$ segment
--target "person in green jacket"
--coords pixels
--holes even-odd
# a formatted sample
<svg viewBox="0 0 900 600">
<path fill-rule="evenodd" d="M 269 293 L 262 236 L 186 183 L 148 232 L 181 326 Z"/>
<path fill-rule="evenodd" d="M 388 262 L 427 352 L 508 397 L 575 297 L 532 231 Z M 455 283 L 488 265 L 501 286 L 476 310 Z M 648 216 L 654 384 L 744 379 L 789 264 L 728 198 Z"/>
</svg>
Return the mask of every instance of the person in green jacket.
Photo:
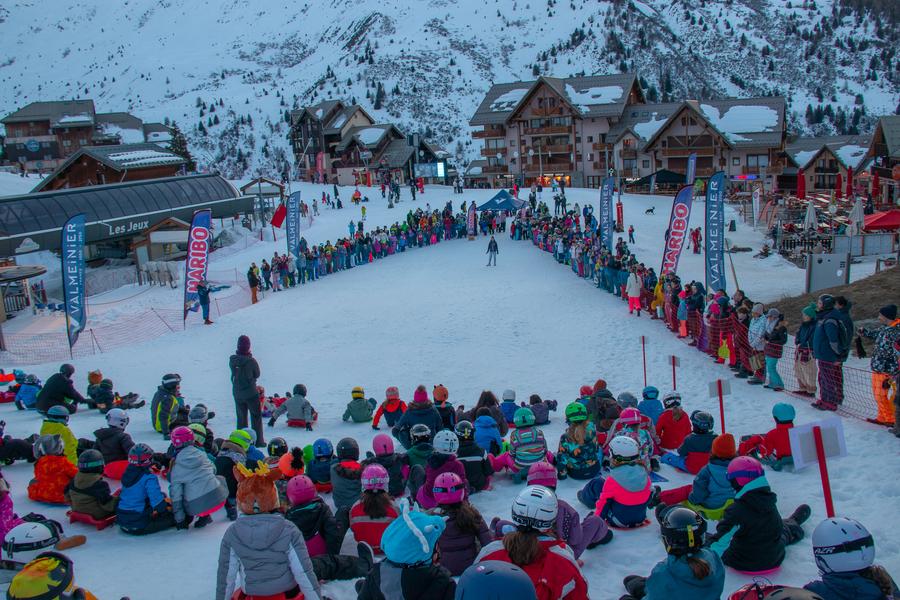
<svg viewBox="0 0 900 600">
<path fill-rule="evenodd" d="M 351 393 L 352 399 L 348 404 L 343 415 L 343 421 L 347 421 L 351 420 L 355 423 L 363 423 L 371 421 L 375 410 L 378 405 L 374 398 L 366 399 L 364 389 L 358 386 L 353 388 Z"/>
<path fill-rule="evenodd" d="M 77 453 L 78 443 L 77 439 L 67 425 L 68 423 L 70 414 L 64 406 L 60 405 L 55 405 L 50 407 L 44 420 L 40 431 L 40 435 L 59 435 L 63 442 L 65 451 L 64 455 L 73 465 L 77 465 Z"/>
</svg>

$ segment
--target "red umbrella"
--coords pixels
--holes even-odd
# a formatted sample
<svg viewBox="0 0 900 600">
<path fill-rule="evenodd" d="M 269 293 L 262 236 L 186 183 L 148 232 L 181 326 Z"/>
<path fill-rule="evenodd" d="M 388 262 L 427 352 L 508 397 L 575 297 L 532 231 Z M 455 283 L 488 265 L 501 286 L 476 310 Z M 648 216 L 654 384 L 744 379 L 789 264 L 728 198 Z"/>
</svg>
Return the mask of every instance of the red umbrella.
<svg viewBox="0 0 900 600">
<path fill-rule="evenodd" d="M 836 177 L 835 190 L 835 199 L 843 199 L 843 180 L 842 176 L 839 171 Z"/>
<path fill-rule="evenodd" d="M 806 198 L 806 188 L 805 175 L 802 169 L 798 171 L 797 180 L 797 195 L 798 199 L 802 200 Z"/>
<path fill-rule="evenodd" d="M 880 195 L 880 185 L 879 174 L 874 168 L 871 170 L 872 174 L 872 195 L 876 200 Z"/>
<path fill-rule="evenodd" d="M 847 177 L 846 194 L 848 198 L 853 197 L 853 171 L 852 167 L 848 167 L 847 172 Z"/>
<path fill-rule="evenodd" d="M 890 211 L 879 212 L 866 216 L 864 222 L 864 229 L 868 231 L 885 230 L 893 230 L 900 229 L 900 210 L 888 210 Z"/>
</svg>

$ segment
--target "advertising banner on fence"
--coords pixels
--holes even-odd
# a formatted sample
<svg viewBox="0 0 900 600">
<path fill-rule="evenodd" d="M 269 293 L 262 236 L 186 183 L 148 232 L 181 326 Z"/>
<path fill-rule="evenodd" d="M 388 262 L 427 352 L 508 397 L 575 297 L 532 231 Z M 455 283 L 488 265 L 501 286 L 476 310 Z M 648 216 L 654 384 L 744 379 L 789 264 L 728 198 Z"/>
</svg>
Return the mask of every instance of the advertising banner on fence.
<svg viewBox="0 0 900 600">
<path fill-rule="evenodd" d="M 299 234 L 301 223 L 300 204 L 302 192 L 298 191 L 291 194 L 287 200 L 286 234 L 287 246 L 287 251 L 295 256 L 295 258 L 299 258 Z"/>
<path fill-rule="evenodd" d="M 613 248 L 613 198 L 614 177 L 608 177 L 603 180 L 600 193 L 600 217 L 599 221 L 601 240 L 602 244 L 611 252 Z"/>
<path fill-rule="evenodd" d="M 63 227 L 61 237 L 63 289 L 68 341 L 70 348 L 74 346 L 80 334 L 85 328 L 87 318 L 85 300 L 85 265 L 84 256 L 85 234 L 85 214 L 79 214 L 70 218 Z"/>
<path fill-rule="evenodd" d="M 476 234 L 476 206 L 474 200 L 469 206 L 466 220 L 468 237 L 473 238 Z"/>
<path fill-rule="evenodd" d="M 725 229 L 724 224 L 724 197 L 725 173 L 720 171 L 711 176 L 707 185 L 706 194 L 705 227 L 706 231 L 705 242 L 705 259 L 706 289 L 712 291 L 726 288 L 726 282 L 724 260 Z"/>
<path fill-rule="evenodd" d="M 670 222 L 663 257 L 662 265 L 659 272 L 660 277 L 668 273 L 676 273 L 681 252 L 688 233 L 693 191 L 693 185 L 687 185 L 680 190 L 674 199 L 670 218 Z"/>
<path fill-rule="evenodd" d="M 188 311 L 196 312 L 199 308 L 199 297 L 197 291 L 197 284 L 206 278 L 209 260 L 209 250 L 212 243 L 211 224 L 211 209 L 204 209 L 195 212 L 192 221 L 189 233 L 187 253 L 185 260 L 185 274 L 184 311 L 183 320 L 187 319 Z"/>
</svg>

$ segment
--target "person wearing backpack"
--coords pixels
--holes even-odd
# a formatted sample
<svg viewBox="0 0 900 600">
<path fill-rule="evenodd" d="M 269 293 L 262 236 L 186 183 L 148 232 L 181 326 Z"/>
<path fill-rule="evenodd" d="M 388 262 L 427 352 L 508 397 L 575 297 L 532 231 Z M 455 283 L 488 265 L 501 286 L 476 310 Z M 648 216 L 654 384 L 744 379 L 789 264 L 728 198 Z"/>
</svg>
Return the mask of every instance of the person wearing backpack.
<svg viewBox="0 0 900 600">
<path fill-rule="evenodd" d="M 848 358 L 852 328 L 848 330 L 844 322 L 845 315 L 836 308 L 834 296 L 823 294 L 817 300 L 816 327 L 813 337 L 813 354 L 818 364 L 818 381 L 820 392 L 820 399 L 811 406 L 820 410 L 835 411 L 843 400 L 843 378 L 842 363 Z"/>
</svg>

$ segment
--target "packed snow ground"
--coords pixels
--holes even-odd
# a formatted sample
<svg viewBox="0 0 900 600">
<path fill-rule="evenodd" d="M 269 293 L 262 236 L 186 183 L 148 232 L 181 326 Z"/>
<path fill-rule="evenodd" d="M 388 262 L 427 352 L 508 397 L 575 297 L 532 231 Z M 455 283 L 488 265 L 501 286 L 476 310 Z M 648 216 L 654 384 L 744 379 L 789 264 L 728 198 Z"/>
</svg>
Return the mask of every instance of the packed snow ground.
<svg viewBox="0 0 900 600">
<path fill-rule="evenodd" d="M 149 399 L 164 372 L 180 372 L 187 403 L 205 402 L 218 416 L 209 424 L 220 438 L 234 427 L 227 362 L 239 334 L 250 335 L 266 391 L 283 393 L 301 381 L 321 418 L 313 433 L 287 428 L 283 421 L 265 436 L 283 435 L 291 444 L 305 445 L 322 436 L 336 442 L 347 435 L 356 438 L 365 452 L 375 433 L 368 425 L 344 424 L 339 420 L 354 385 L 381 402 L 386 387 L 396 384 L 407 401 L 417 384 L 447 386 L 453 404 L 472 407 L 482 389 L 514 389 L 521 401 L 533 393 L 559 400 L 561 407 L 544 430 L 551 447 L 564 429 L 562 407 L 576 397 L 579 386 L 604 377 L 612 391 L 640 393 L 643 383 L 638 336 L 647 335 L 648 382 L 665 391 L 670 388 L 669 354 L 682 357 L 678 380 L 687 410 L 706 409 L 718 417 L 717 405 L 708 398 L 707 382 L 731 373 L 675 339 L 660 323 L 627 315 L 624 304 L 574 276 L 528 242 L 515 242 L 500 234 L 498 267 L 486 268 L 486 240 L 444 242 L 321 279 L 315 285 L 267 296 L 262 303 L 219 318 L 214 326 L 169 335 L 119 352 L 75 361 L 77 384 L 84 388 L 88 369 L 101 368 L 121 392 L 135 391 Z M 79 525 L 66 526 L 67 534 L 86 533 L 88 544 L 69 551 L 76 564 L 76 581 L 101 597 L 208 599 L 213 595 L 219 541 L 228 524 L 223 514 L 216 514 L 213 525 L 201 531 L 171 531 L 134 539 L 113 528 L 98 533 Z M 900 466 L 896 461 L 896 443 L 880 427 L 845 419 L 849 456 L 830 464 L 837 513 L 861 519 L 875 534 L 878 560 L 896 575 L 900 568 L 900 530 L 877 526 L 900 496 Z M 610 545 L 586 552 L 583 557 L 592 599 L 618 598 L 625 574 L 646 574 L 664 555 L 656 525 L 619 533 Z M 802 271 L 776 257 L 760 261 L 745 254 L 734 257 L 741 284 L 752 298 L 773 297 L 800 287 Z M 670 197 L 626 197 L 626 223 L 635 223 L 637 256 L 658 264 Z M 736 435 L 771 429 L 770 407 L 785 396 L 735 382 L 727 404 L 726 425 Z M 817 470 L 813 467 L 797 473 L 767 473 L 785 515 L 805 501 L 814 509 L 806 534 L 825 516 Z M 66 509 L 31 503 L 25 493 L 32 466 L 20 463 L 4 469 L 18 513 L 39 512 L 64 522 Z M 817 576 L 808 539 L 790 548 L 784 567 L 773 579 L 781 583 L 802 584 Z M 496 477 L 493 490 L 472 497 L 484 517 L 508 516 L 511 499 L 519 489 L 507 476 Z M 305 236 L 312 242 L 338 238 L 358 208 L 324 212 Z M 21 438 L 39 429 L 40 417 L 5 404 L 0 409 L 7 433 Z M 221 267 L 245 270 L 247 265 L 285 247 L 265 241 L 221 260 Z M 152 430 L 147 408 L 133 412 L 129 433 L 160 451 L 168 444 Z M 402 218 L 410 207 L 408 199 L 389 212 L 374 189 L 366 227 Z M 488 191 L 467 191 L 461 198 L 442 188 L 429 188 L 416 206 L 487 199 Z M 105 422 L 98 413 L 77 413 L 70 422 L 76 437 L 88 437 Z M 702 277 L 702 257 L 685 253 L 680 270 L 684 277 Z M 351 581 L 326 584 L 325 593 L 336 600 L 355 598 Z M 732 243 L 760 248 L 761 237 L 741 225 Z M 560 495 L 575 507 L 581 482 L 561 482 Z M 822 414 L 797 401 L 798 424 L 816 419 Z M 688 483 L 691 478 L 662 467 L 669 487 Z M 59 365 L 49 364 L 26 369 L 45 380 Z M 570 202 L 597 198 L 594 190 L 569 191 Z M 729 570 L 726 593 L 748 580 Z M 346 537 L 343 551 L 353 553 L 352 535 Z M 304 190 L 321 195 L 321 186 L 304 186 Z M 702 211 L 696 210 L 692 224 L 702 224 Z M 656 206 L 655 216 L 643 215 L 648 206 Z"/>
</svg>

